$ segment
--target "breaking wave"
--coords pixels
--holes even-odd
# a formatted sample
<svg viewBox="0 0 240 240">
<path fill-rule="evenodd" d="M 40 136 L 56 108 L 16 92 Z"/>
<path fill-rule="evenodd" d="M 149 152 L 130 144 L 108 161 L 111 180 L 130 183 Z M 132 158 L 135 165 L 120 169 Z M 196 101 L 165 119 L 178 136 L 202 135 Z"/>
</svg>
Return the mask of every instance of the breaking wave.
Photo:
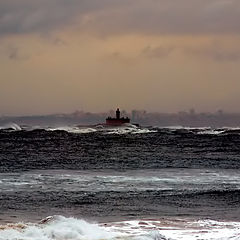
<svg viewBox="0 0 240 240">
<path fill-rule="evenodd" d="M 71 133 L 90 133 L 95 132 L 98 130 L 92 127 L 76 127 L 64 126 L 62 127 L 52 128 L 48 128 L 45 130 L 52 131 L 65 131 Z"/>
<path fill-rule="evenodd" d="M 91 125 L 67 126 L 48 127 L 20 125 L 14 123 L 10 123 L 0 127 L 0 131 L 7 131 L 11 132 L 20 131 L 31 131 L 40 130 L 52 132 L 59 131 L 63 131 L 68 133 L 79 134 L 97 133 L 106 134 L 116 134 L 120 135 L 129 134 L 144 134 L 151 133 L 172 134 L 186 134 L 218 136 L 231 135 L 240 135 L 240 127 L 224 127 L 220 128 L 202 127 L 195 127 L 173 126 L 163 127 L 153 126 L 155 127 L 149 126 L 147 127 L 143 126 L 139 126 L 132 124 L 124 124 L 121 126 L 107 126 L 103 124 Z"/>
<path fill-rule="evenodd" d="M 15 131 L 20 131 L 23 129 L 17 124 L 14 123 L 10 123 L 3 126 L 0 126 L 0 130 L 4 130 Z"/>
<path fill-rule="evenodd" d="M 218 136 L 225 135 L 240 135 L 240 127 L 224 127 L 220 128 L 204 127 L 193 127 L 175 126 L 171 126 L 167 127 L 154 127 L 157 128 L 160 130 L 163 130 L 176 133 L 188 133 L 200 135 L 220 135 Z"/>
<path fill-rule="evenodd" d="M 124 124 L 123 126 L 111 127 L 102 125 L 90 126 L 76 126 L 72 127 L 68 126 L 62 127 L 52 128 L 48 128 L 45 130 L 51 131 L 55 131 L 60 130 L 65 131 L 71 133 L 88 133 L 99 132 L 105 134 L 141 134 L 145 133 L 158 132 L 155 130 L 143 127 L 138 127 L 134 125 L 130 124 Z"/>
<path fill-rule="evenodd" d="M 201 131 L 197 132 L 197 134 L 208 135 L 217 135 L 222 134 L 226 131 L 225 130 L 217 129 L 208 129 Z"/>
<path fill-rule="evenodd" d="M 52 216 L 44 219 L 40 222 L 38 224 L 28 223 L 9 224 L 0 226 L 0 240 L 111 240 L 125 240 L 129 239 L 136 240 L 195 240 L 200 239 L 205 240 L 209 239 L 216 240 L 235 240 L 239 239 L 240 229 L 240 222 L 221 222 L 210 220 L 204 220 L 196 221 L 188 219 L 165 219 L 137 220 L 117 222 L 97 224 L 74 218 L 68 218 L 61 216 Z"/>
<path fill-rule="evenodd" d="M 77 126 L 66 126 L 50 127 L 46 127 L 26 126 L 22 127 L 16 124 L 11 124 L 4 126 L 0 127 L 0 130 L 7 131 L 19 131 L 23 130 L 26 131 L 30 131 L 41 130 L 54 132 L 55 131 L 64 131 L 70 133 L 80 134 L 84 134 L 98 132 L 104 134 L 141 134 L 157 132 L 157 130 L 155 129 L 144 127 L 138 127 L 134 125 L 130 124 L 125 124 L 121 126 L 112 127 L 99 124 L 97 125 Z"/>
<path fill-rule="evenodd" d="M 96 224 L 90 224 L 83 220 L 79 220 L 74 218 L 67 218 L 60 216 L 56 216 L 50 217 L 42 220 L 39 224 L 22 224 L 24 223 L 17 224 L 13 224 L 2 226 L 0 228 L 0 240 L 14 240 L 18 239 L 31 240 L 66 240 L 83 240 L 89 240 L 112 239 L 118 235 L 115 233 L 106 231 L 105 229 Z"/>
</svg>

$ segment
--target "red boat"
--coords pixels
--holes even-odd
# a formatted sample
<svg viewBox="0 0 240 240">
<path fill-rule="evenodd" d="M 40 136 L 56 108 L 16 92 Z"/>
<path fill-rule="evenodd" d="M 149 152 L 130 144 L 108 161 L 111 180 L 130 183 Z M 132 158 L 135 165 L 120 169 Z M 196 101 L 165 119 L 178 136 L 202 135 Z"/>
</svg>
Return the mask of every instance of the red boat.
<svg viewBox="0 0 240 240">
<path fill-rule="evenodd" d="M 106 125 L 113 126 L 121 126 L 121 125 L 126 123 L 130 123 L 130 119 L 128 117 L 124 118 L 126 117 L 122 117 L 120 116 L 120 112 L 119 108 L 117 108 L 116 113 L 116 118 L 114 118 L 110 117 L 106 118 Z"/>
</svg>

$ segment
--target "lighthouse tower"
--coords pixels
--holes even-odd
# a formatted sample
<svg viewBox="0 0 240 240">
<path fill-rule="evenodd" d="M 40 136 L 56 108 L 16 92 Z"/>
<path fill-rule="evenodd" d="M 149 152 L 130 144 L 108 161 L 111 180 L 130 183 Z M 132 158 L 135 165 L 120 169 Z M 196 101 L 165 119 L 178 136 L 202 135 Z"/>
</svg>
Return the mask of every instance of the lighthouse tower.
<svg viewBox="0 0 240 240">
<path fill-rule="evenodd" d="M 117 108 L 116 113 L 116 119 L 120 119 L 120 112 L 119 108 Z"/>
<path fill-rule="evenodd" d="M 110 117 L 106 118 L 106 125 L 113 126 L 120 126 L 126 123 L 130 123 L 130 120 L 127 116 L 126 118 L 122 117 L 121 118 L 121 114 L 119 108 L 117 108 L 116 113 L 116 118 L 114 118 Z"/>
</svg>

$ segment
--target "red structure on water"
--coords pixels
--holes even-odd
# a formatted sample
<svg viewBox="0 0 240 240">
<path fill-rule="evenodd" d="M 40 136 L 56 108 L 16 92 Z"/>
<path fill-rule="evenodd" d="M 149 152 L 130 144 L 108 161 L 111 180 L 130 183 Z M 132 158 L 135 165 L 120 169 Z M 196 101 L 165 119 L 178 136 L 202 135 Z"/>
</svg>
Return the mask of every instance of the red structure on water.
<svg viewBox="0 0 240 240">
<path fill-rule="evenodd" d="M 128 117 L 124 118 L 126 117 L 122 117 L 120 116 L 120 112 L 119 108 L 117 108 L 116 113 L 116 118 L 114 118 L 110 117 L 106 118 L 106 125 L 115 126 L 121 126 L 121 125 L 126 123 L 130 123 L 130 119 Z"/>
</svg>

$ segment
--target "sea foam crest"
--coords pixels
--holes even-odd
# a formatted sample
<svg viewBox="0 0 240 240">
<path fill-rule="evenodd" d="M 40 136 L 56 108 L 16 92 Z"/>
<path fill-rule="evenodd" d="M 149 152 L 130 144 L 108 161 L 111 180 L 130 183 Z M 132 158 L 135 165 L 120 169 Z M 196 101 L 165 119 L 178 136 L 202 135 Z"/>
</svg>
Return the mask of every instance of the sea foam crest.
<svg viewBox="0 0 240 240">
<path fill-rule="evenodd" d="M 55 131 L 59 130 L 64 131 L 71 133 L 78 133 L 78 134 L 82 133 L 86 133 L 99 132 L 105 134 L 141 134 L 148 133 L 157 132 L 157 130 L 149 129 L 150 128 L 138 127 L 137 126 L 130 124 L 124 124 L 121 126 L 109 126 L 101 125 L 102 124 L 94 126 L 88 125 L 90 126 L 63 126 L 55 128 L 48 128 L 45 130 L 51 131 Z"/>
<path fill-rule="evenodd" d="M 8 225 L 4 227 L 0 227 L 0 240 L 95 240 L 112 239 L 118 236 L 118 234 L 113 232 L 108 232 L 103 228 L 96 224 L 91 224 L 83 220 L 72 218 L 66 218 L 62 216 L 53 216 L 55 217 L 50 217 L 45 220 L 41 221 L 40 224 L 35 224 L 37 225 L 32 224 L 22 225 L 24 224 L 16 225 Z"/>
<path fill-rule="evenodd" d="M 65 131 L 71 133 L 88 133 L 95 132 L 98 130 L 92 127 L 82 127 L 72 126 L 74 127 L 68 126 L 61 126 L 63 127 L 52 128 L 48 128 L 45 130 L 52 131 Z"/>
<path fill-rule="evenodd" d="M 10 123 L 3 126 L 0 126 L 0 130 L 3 130 L 8 129 L 14 131 L 21 131 L 22 129 L 18 124 L 14 123 Z"/>
<path fill-rule="evenodd" d="M 136 220 L 98 224 L 91 224 L 83 220 L 72 218 L 66 218 L 62 216 L 52 216 L 54 217 L 49 217 L 36 224 L 9 224 L 4 226 L 0 226 L 0 240 L 200 240 L 239 240 L 240 228 L 240 222 L 220 222 L 209 220 L 193 221 L 189 219 L 182 219 L 142 220 L 144 221 Z"/>
<path fill-rule="evenodd" d="M 221 134 L 225 132 L 225 130 L 219 130 L 212 129 L 208 130 L 202 131 L 197 132 L 197 134 L 206 135 L 217 135 Z"/>
</svg>

